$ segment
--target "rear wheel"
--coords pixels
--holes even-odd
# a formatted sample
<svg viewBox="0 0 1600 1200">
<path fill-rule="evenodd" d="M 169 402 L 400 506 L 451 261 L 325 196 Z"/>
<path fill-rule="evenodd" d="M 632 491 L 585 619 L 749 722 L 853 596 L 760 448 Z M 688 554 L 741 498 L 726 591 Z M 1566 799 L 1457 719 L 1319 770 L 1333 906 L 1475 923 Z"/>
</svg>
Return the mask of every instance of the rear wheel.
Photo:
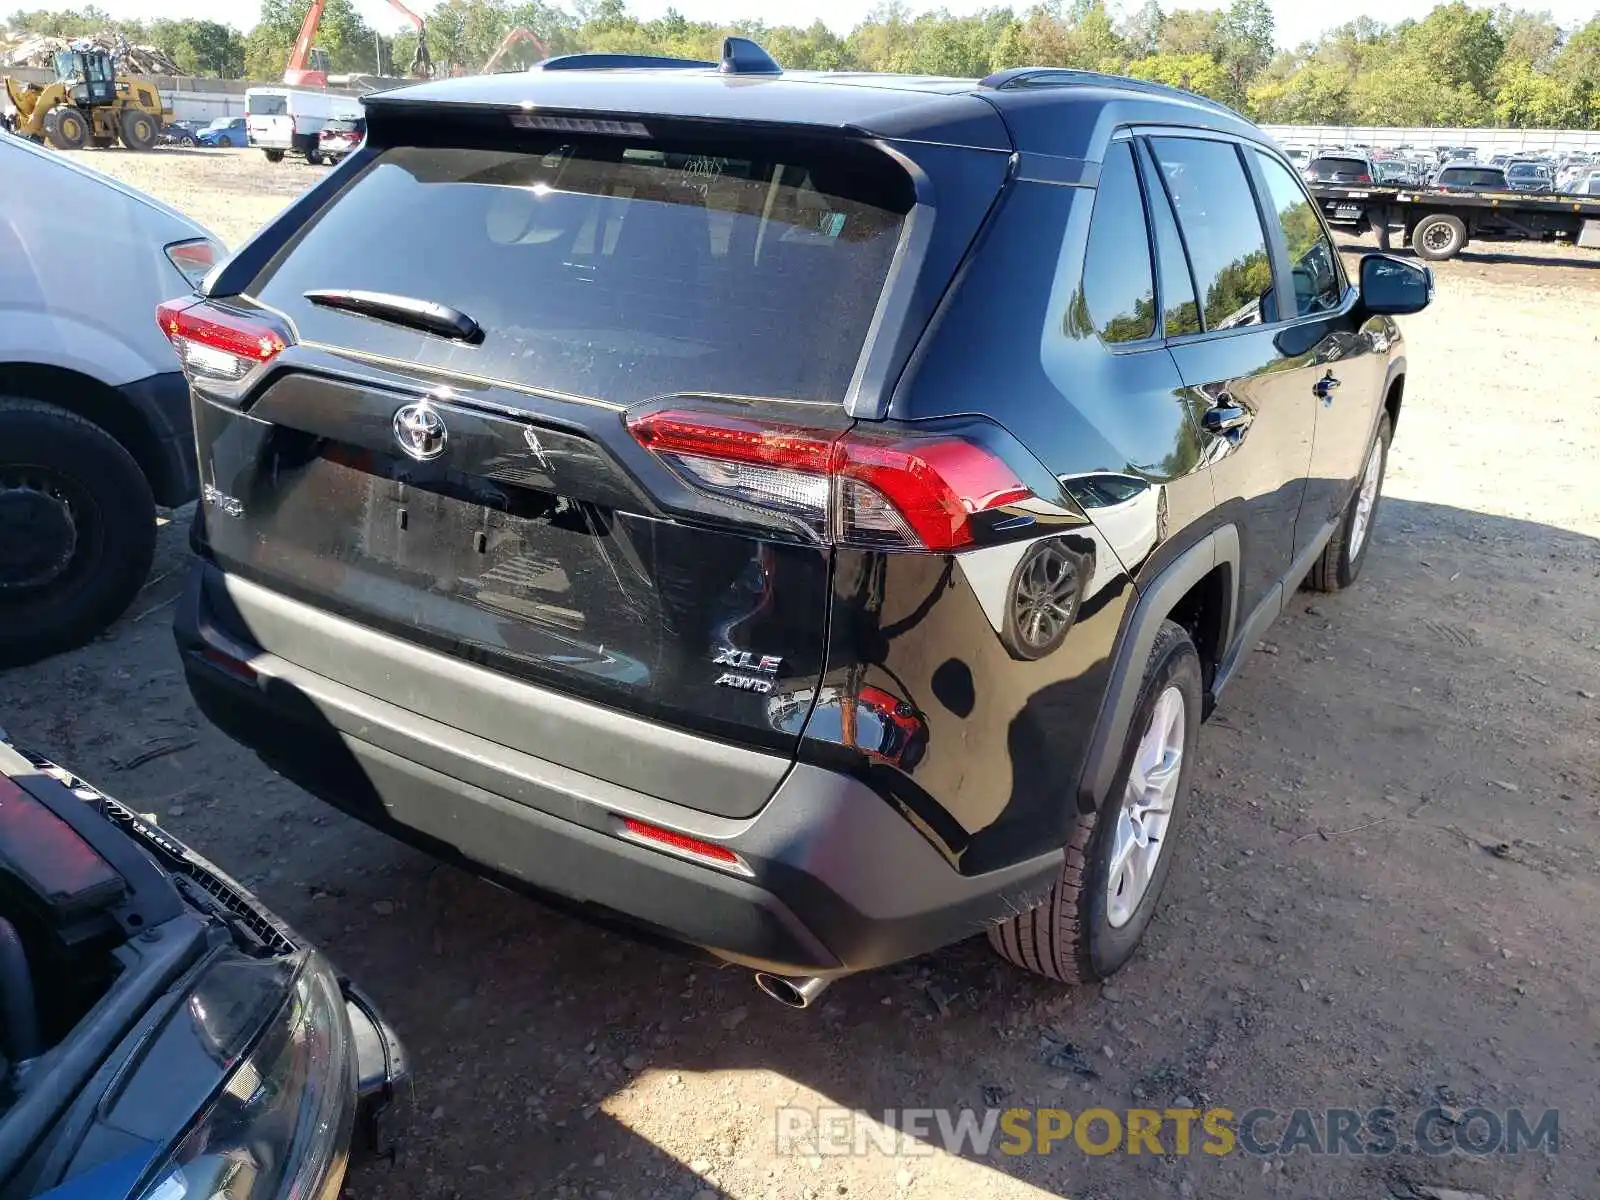
<svg viewBox="0 0 1600 1200">
<path fill-rule="evenodd" d="M 308 164 L 312 166 L 320 166 L 323 162 L 323 157 L 319 150 L 311 149 L 306 151 L 305 157 Z"/>
<path fill-rule="evenodd" d="M 125 109 L 119 117 L 119 126 L 123 143 L 130 149 L 138 151 L 148 151 L 154 147 L 158 132 L 157 123 L 149 113 L 136 109 Z"/>
<path fill-rule="evenodd" d="M 1433 261 L 1441 261 L 1454 258 L 1467 244 L 1467 231 L 1464 223 L 1457 217 L 1448 213 L 1434 213 L 1423 218 L 1414 228 L 1411 241 L 1412 247 L 1419 257 Z"/>
<path fill-rule="evenodd" d="M 1116 782 L 1098 812 L 1079 815 L 1068 841 L 1061 878 L 1038 907 L 989 928 L 989 942 L 1003 957 L 1023 968 L 1066 983 L 1093 982 L 1115 973 L 1131 958 L 1150 923 L 1172 867 L 1174 843 L 1181 834 L 1201 716 L 1202 684 L 1199 658 L 1190 637 L 1179 624 L 1164 621 L 1150 653 Z"/>
<path fill-rule="evenodd" d="M 281 150 L 273 150 L 269 149 L 264 151 L 265 158 L 270 163 L 281 163 L 284 157 L 284 152 Z"/>
<path fill-rule="evenodd" d="M 155 507 L 148 483 L 129 453 L 103 430 L 76 415 L 35 400 L 0 396 L 0 667 L 21 665 L 83 644 L 118 617 L 137 594 L 149 571 L 155 540 Z"/>
<path fill-rule="evenodd" d="M 1336 592 L 1348 587 L 1356 581 L 1371 543 L 1372 528 L 1376 518 L 1392 429 L 1389 415 L 1386 411 L 1382 417 L 1354 493 L 1331 539 L 1304 582 L 1309 589 L 1324 592 Z"/>
<path fill-rule="evenodd" d="M 46 114 L 44 121 L 45 134 L 51 145 L 60 150 L 80 150 L 87 144 L 90 134 L 88 123 L 80 113 L 69 107 L 59 107 Z"/>
</svg>

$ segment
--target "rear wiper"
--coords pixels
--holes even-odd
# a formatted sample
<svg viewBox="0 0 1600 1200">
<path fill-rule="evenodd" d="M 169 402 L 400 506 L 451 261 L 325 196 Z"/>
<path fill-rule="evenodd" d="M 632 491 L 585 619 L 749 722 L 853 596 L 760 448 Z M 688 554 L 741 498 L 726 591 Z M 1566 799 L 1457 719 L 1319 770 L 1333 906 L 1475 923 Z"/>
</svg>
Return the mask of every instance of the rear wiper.
<svg viewBox="0 0 1600 1200">
<path fill-rule="evenodd" d="M 461 311 L 450 306 L 399 295 L 359 290 L 321 289 L 304 292 L 304 298 L 316 305 L 343 310 L 430 333 L 443 337 L 475 344 L 483 340 L 484 332 L 475 320 Z"/>
</svg>

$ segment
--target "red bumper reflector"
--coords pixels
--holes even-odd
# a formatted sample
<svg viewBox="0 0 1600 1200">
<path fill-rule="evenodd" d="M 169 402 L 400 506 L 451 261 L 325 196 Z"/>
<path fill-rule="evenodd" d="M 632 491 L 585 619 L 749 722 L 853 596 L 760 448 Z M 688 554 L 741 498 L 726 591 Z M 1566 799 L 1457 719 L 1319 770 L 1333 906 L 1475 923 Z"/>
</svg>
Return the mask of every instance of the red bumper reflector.
<svg viewBox="0 0 1600 1200">
<path fill-rule="evenodd" d="M 255 684 L 258 679 L 258 674 L 248 663 L 233 657 L 220 650 L 207 646 L 201 653 L 202 658 L 211 665 L 246 683 Z"/>
<path fill-rule="evenodd" d="M 625 831 L 636 838 L 658 843 L 685 853 L 730 866 L 742 867 L 743 863 L 739 856 L 726 847 L 698 839 L 673 831 L 661 828 L 630 818 L 623 818 L 622 825 Z"/>
</svg>

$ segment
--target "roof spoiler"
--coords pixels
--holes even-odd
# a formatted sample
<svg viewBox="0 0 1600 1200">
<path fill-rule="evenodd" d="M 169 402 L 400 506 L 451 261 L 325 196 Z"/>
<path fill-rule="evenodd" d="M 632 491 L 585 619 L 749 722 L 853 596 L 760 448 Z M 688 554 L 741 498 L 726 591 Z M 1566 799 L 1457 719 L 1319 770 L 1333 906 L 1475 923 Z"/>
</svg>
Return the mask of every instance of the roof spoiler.
<svg viewBox="0 0 1600 1200">
<path fill-rule="evenodd" d="M 547 59 L 530 67 L 529 71 L 568 70 L 604 70 L 627 69 L 639 70 L 708 69 L 714 68 L 725 74 L 781 75 L 781 67 L 762 47 L 751 39 L 729 35 L 723 40 L 721 61 L 717 63 L 701 60 L 657 55 L 595 52 L 570 54 Z"/>
</svg>

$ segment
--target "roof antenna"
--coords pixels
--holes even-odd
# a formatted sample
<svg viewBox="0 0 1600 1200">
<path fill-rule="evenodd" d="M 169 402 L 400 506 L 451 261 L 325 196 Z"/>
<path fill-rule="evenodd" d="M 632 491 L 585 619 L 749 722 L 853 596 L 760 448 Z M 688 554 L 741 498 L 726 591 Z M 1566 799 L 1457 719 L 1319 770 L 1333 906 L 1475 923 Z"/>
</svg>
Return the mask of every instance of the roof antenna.
<svg viewBox="0 0 1600 1200">
<path fill-rule="evenodd" d="M 783 73 L 781 67 L 765 50 L 754 41 L 743 37 L 729 36 L 724 39 L 719 71 L 728 74 L 774 75 Z"/>
</svg>

